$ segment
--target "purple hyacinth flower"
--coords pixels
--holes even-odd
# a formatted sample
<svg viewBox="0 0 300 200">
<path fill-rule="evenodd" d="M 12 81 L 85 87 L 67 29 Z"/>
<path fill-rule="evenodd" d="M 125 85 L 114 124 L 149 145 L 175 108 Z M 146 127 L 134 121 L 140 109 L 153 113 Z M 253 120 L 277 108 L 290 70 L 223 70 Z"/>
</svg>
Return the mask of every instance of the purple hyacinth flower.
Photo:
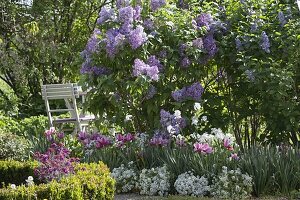
<svg viewBox="0 0 300 200">
<path fill-rule="evenodd" d="M 147 41 L 147 36 L 145 32 L 144 33 L 144 29 L 143 27 L 139 25 L 139 26 L 135 27 L 137 28 L 135 29 L 130 32 L 129 37 L 128 36 L 130 46 L 134 49 L 136 49 L 142 45 Z"/>
<path fill-rule="evenodd" d="M 266 32 L 263 31 L 261 35 L 261 42 L 260 46 L 262 49 L 263 50 L 267 53 L 270 53 L 270 44 L 268 34 L 267 36 Z"/>
<path fill-rule="evenodd" d="M 166 6 L 166 1 L 164 0 L 151 0 L 150 7 L 152 11 L 155 11 L 160 8 L 164 6 L 165 4 Z"/>
<path fill-rule="evenodd" d="M 209 34 L 204 38 L 203 43 L 204 47 L 210 57 L 212 57 L 216 54 L 218 50 L 215 39 L 214 40 L 213 34 Z"/>
<path fill-rule="evenodd" d="M 131 23 L 133 22 L 134 10 L 131 6 L 127 6 L 129 7 L 123 7 L 119 9 L 119 21 L 125 23 Z"/>
</svg>

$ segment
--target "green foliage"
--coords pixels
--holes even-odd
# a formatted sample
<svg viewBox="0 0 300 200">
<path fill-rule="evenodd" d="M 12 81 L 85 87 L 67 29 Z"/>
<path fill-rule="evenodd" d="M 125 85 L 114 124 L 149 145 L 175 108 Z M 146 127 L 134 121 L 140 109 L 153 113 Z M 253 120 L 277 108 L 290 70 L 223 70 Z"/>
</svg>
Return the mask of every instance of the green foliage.
<svg viewBox="0 0 300 200">
<path fill-rule="evenodd" d="M 295 149 L 288 147 L 284 147 L 280 149 L 280 147 L 267 146 L 267 147 L 257 146 L 245 151 L 241 159 L 239 164 L 242 170 L 243 171 L 248 173 L 253 179 L 253 188 L 255 196 L 260 196 L 266 194 L 279 193 L 287 195 L 296 190 L 300 188 L 300 168 L 299 149 Z"/>
<path fill-rule="evenodd" d="M 0 190 L 0 199 L 7 200 L 24 200 L 45 199 L 66 200 L 64 199 L 73 200 L 112 200 L 114 196 L 114 186 L 115 182 L 110 176 L 108 168 L 101 162 L 98 164 L 94 163 L 90 164 L 78 164 L 76 168 L 76 174 L 66 177 L 62 178 L 60 182 L 54 181 L 49 182 L 51 183 L 45 184 L 35 185 L 26 187 L 25 185 L 17 186 L 16 189 L 12 189 L 10 186 L 6 188 Z"/>
<path fill-rule="evenodd" d="M 30 161 L 22 162 L 11 160 L 3 161 L 5 160 L 0 160 L 0 174 L 1 180 L 0 178 L 1 185 L 2 187 L 2 184 L 6 185 L 13 184 L 19 185 L 24 184 L 26 179 L 30 176 L 34 176 L 34 169 L 38 164 L 39 163 Z M 34 179 L 37 180 L 37 178 Z"/>
<path fill-rule="evenodd" d="M 11 133 L 7 133 L 3 132 L 0 129 L 0 160 L 4 160 L 9 159 L 17 160 L 21 161 L 26 159 L 29 155 L 29 151 L 30 147 L 29 143 L 25 138 Z"/>
</svg>

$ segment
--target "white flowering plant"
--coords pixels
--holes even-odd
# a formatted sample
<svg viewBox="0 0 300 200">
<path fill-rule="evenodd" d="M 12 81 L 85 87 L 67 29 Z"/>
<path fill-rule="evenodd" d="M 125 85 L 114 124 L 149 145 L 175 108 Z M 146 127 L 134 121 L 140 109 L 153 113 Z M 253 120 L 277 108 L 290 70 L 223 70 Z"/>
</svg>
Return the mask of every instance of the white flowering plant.
<svg viewBox="0 0 300 200">
<path fill-rule="evenodd" d="M 167 195 L 170 189 L 170 174 L 168 171 L 166 166 L 162 166 L 164 167 L 160 167 L 149 169 L 143 169 L 140 174 L 138 184 L 138 186 L 140 190 L 140 194 L 144 195 L 148 195 L 152 196 L 156 195 L 163 196 Z"/>
<path fill-rule="evenodd" d="M 244 199 L 251 195 L 252 189 L 252 177 L 251 177 L 247 174 L 243 174 L 239 168 L 235 170 L 228 170 L 227 167 L 223 166 L 223 168 L 222 172 L 218 175 L 214 177 L 212 186 L 211 187 L 211 194 L 216 197 L 218 198 L 227 199 Z"/>
<path fill-rule="evenodd" d="M 136 169 L 134 168 L 133 163 L 134 162 L 129 162 L 127 166 L 126 167 L 123 163 L 120 167 L 116 168 L 113 169 L 111 175 L 116 181 L 116 192 L 119 193 L 124 193 L 136 191 L 137 187 L 136 189 L 138 178 L 138 174 Z"/>
<path fill-rule="evenodd" d="M 186 172 L 184 173 L 179 175 L 174 184 L 174 187 L 179 194 L 182 195 L 188 195 L 200 197 L 208 194 L 210 190 L 208 179 L 203 176 L 202 177 L 196 176 L 191 172 Z"/>
</svg>

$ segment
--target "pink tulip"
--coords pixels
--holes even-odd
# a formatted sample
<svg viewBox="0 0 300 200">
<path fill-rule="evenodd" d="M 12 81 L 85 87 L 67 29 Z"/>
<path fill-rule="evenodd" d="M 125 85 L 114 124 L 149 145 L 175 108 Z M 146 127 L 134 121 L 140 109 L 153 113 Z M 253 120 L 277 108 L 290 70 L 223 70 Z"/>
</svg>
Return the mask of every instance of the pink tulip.
<svg viewBox="0 0 300 200">
<path fill-rule="evenodd" d="M 225 138 L 223 142 L 225 148 L 229 150 L 229 151 L 233 151 L 234 150 L 232 146 L 231 147 L 231 142 L 229 138 Z"/>
</svg>

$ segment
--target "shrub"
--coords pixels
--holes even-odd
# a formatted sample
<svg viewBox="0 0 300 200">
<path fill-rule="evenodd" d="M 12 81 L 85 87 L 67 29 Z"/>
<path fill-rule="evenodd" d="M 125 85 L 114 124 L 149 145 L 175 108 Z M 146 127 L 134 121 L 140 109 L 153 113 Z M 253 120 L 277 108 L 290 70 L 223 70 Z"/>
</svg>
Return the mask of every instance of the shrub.
<svg viewBox="0 0 300 200">
<path fill-rule="evenodd" d="M 28 161 L 26 162 L 22 162 L 10 160 L 6 161 L 0 161 L 0 174 L 2 185 L 4 182 L 4 185 L 13 184 L 19 185 L 25 182 L 25 178 L 26 180 L 28 176 L 32 176 L 34 173 L 34 169 L 38 164 L 35 162 Z"/>
<path fill-rule="evenodd" d="M 177 192 L 181 195 L 201 196 L 207 195 L 210 190 L 210 188 L 208 185 L 208 180 L 204 177 L 195 176 L 192 172 L 185 172 L 187 173 L 180 174 L 176 180 L 174 184 L 174 186 Z"/>
<path fill-rule="evenodd" d="M 162 166 L 164 167 L 160 167 L 149 169 L 143 169 L 140 174 L 138 185 L 139 183 L 140 194 L 147 195 L 158 195 L 162 196 L 167 195 L 170 189 L 170 174 L 167 170 L 167 166 Z"/>
<path fill-rule="evenodd" d="M 76 174 L 67 177 L 63 177 L 58 183 L 55 179 L 47 184 L 34 185 L 26 187 L 25 185 L 18 186 L 14 188 L 10 187 L 10 186 L 0 190 L 0 200 L 10 200 L 12 199 L 17 200 L 49 199 L 62 200 L 68 199 L 69 200 L 81 200 L 85 199 L 92 200 L 96 200 L 100 199 L 107 200 L 113 199 L 114 193 L 114 180 L 110 177 L 109 170 L 105 164 L 101 163 L 97 164 L 94 163 L 90 164 L 78 164 L 76 167 Z"/>
<path fill-rule="evenodd" d="M 242 173 L 239 168 L 235 170 L 231 170 L 229 171 L 228 172 L 227 167 L 223 166 L 223 171 L 219 175 L 215 177 L 213 181 L 212 190 L 211 194 L 216 197 L 218 198 L 231 199 L 243 199 L 249 196 L 252 191 L 252 178 L 246 174 L 242 174 Z"/>
<path fill-rule="evenodd" d="M 119 193 L 124 193 L 132 191 L 136 188 L 138 177 L 133 165 L 133 162 L 129 162 L 127 167 L 123 163 L 120 167 L 116 168 L 113 169 L 112 172 L 111 176 L 116 180 L 116 191 Z"/>
<path fill-rule="evenodd" d="M 15 134 L 2 132 L 0 130 L 0 158 L 1 160 L 12 159 L 21 161 L 26 159 L 29 155 L 29 145 L 28 141 L 24 138 Z"/>
</svg>

